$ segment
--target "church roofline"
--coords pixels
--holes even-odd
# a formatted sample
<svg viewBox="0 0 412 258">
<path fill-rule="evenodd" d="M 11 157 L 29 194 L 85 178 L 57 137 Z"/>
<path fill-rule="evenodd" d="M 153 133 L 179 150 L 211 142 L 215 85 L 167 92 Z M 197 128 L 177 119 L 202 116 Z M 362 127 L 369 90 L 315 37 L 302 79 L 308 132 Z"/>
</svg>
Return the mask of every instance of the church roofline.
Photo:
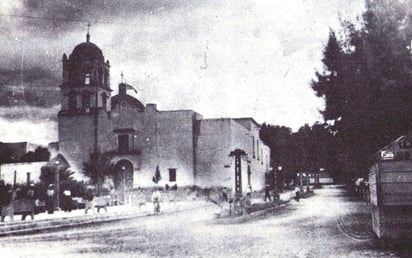
<svg viewBox="0 0 412 258">
<path fill-rule="evenodd" d="M 227 117 L 223 118 L 223 117 L 221 118 L 211 118 L 201 119 L 204 120 L 210 121 L 217 120 L 215 121 L 220 120 L 232 120 L 238 122 L 241 120 L 245 121 L 249 120 L 253 122 L 256 126 L 260 128 L 262 126 L 254 120 L 255 119 L 250 117 L 238 118 L 233 118 Z"/>
<path fill-rule="evenodd" d="M 258 123 L 257 123 L 255 119 L 251 117 L 246 117 L 242 118 L 231 118 L 236 121 L 239 120 L 249 120 L 253 122 L 257 127 L 261 127 L 262 126 Z"/>
</svg>

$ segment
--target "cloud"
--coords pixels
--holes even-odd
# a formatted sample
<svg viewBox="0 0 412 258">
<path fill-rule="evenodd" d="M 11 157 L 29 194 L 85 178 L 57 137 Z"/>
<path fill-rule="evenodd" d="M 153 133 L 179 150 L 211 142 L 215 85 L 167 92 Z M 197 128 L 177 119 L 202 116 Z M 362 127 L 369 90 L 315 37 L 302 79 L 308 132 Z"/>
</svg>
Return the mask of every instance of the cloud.
<svg viewBox="0 0 412 258">
<path fill-rule="evenodd" d="M 60 105 L 56 105 L 51 107 L 45 108 L 41 107 L 25 106 L 3 107 L 0 107 L 0 118 L 6 119 L 10 121 L 15 122 L 21 120 L 28 120 L 34 123 L 40 123 L 43 121 L 52 121 L 57 122 L 57 114 L 60 109 Z"/>
<path fill-rule="evenodd" d="M 321 118 L 318 109 L 322 109 L 324 104 L 321 98 L 316 98 L 309 85 L 315 70 L 321 68 L 321 55 L 330 27 L 335 28 L 339 26 L 339 15 L 351 19 L 361 12 L 362 0 L 342 1 L 338 0 L 320 1 L 283 1 L 261 0 L 230 1 L 206 0 L 196 1 L 182 0 L 178 1 L 156 0 L 78 0 L 8 1 L 0 1 L 0 42 L 0 56 L 0 84 L 20 86 L 22 66 L 24 71 L 23 82 L 27 85 L 26 100 L 30 89 L 44 87 L 43 91 L 57 87 L 61 82 L 61 59 L 63 53 L 70 54 L 74 47 L 85 39 L 87 21 L 91 22 L 91 40 L 99 46 L 111 64 L 111 84 L 115 94 L 121 71 L 125 74 L 126 81 L 139 89 L 137 97 L 145 103 L 157 103 L 160 110 L 193 109 L 207 117 L 232 117 L 253 116 L 260 122 L 289 126 L 296 130 L 305 123 L 311 124 Z M 56 102 L 44 103 L 44 99 L 60 101 L 59 97 L 49 95 L 42 98 L 32 94 L 32 105 L 53 107 Z"/>
<path fill-rule="evenodd" d="M 44 145 L 58 140 L 57 131 L 57 113 L 60 108 L 61 107 L 57 106 L 50 108 L 43 108 L 25 106 L 21 107 L 0 107 L 0 141 L 5 142 L 12 142 L 27 141 L 33 143 Z"/>
<path fill-rule="evenodd" d="M 59 104 L 60 97 L 59 99 L 60 94 L 55 75 L 49 71 L 37 66 L 33 67 L 25 68 L 24 70 L 11 68 L 0 68 L 0 106 L 5 106 L 26 105 L 47 107 Z"/>
</svg>

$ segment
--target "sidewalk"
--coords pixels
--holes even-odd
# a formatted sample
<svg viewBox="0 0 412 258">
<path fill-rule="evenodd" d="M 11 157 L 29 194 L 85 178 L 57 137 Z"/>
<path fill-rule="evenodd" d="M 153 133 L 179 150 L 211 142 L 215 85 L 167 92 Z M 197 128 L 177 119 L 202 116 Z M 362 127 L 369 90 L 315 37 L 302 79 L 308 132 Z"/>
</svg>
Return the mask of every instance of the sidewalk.
<svg viewBox="0 0 412 258">
<path fill-rule="evenodd" d="M 234 217 L 221 217 L 216 220 L 216 223 L 221 224 L 231 224 L 242 223 L 247 221 L 251 219 L 267 215 L 267 214 L 271 214 L 280 208 L 286 206 L 291 200 L 295 198 L 295 190 L 289 190 L 284 192 L 279 193 L 279 202 L 271 203 L 273 202 L 266 202 L 261 198 L 252 198 L 252 204 L 267 204 L 268 207 L 257 210 L 250 213 L 247 213 L 240 216 Z M 301 198 L 305 198 L 313 195 L 313 191 L 312 194 L 303 196 Z"/>
<path fill-rule="evenodd" d="M 59 229 L 67 228 L 84 225 L 102 223 L 129 219 L 147 216 L 153 214 L 153 207 L 152 203 L 147 203 L 146 205 L 139 207 L 129 205 L 111 206 L 107 207 L 107 213 L 104 209 L 100 209 L 100 213 L 97 213 L 97 209 L 89 210 L 87 215 L 84 209 L 74 210 L 70 212 L 57 211 L 52 214 L 43 213 L 35 215 L 33 220 L 31 220 L 30 216 L 27 216 L 25 221 L 21 221 L 21 215 L 15 215 L 12 222 L 8 216 L 5 222 L 0 222 L 0 237 L 5 236 L 30 234 Z M 170 203 L 166 202 L 161 203 L 161 213 L 171 213 L 196 208 L 206 205 L 206 202 L 202 201 L 183 201 L 181 202 L 174 202 Z"/>
</svg>

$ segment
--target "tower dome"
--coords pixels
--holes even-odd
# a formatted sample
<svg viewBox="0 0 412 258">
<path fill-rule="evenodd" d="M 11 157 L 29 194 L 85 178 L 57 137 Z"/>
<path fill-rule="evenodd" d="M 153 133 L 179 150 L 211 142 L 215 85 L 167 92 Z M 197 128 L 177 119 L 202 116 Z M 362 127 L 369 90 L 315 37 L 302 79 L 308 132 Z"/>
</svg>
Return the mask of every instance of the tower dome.
<svg viewBox="0 0 412 258">
<path fill-rule="evenodd" d="M 90 35 L 87 33 L 86 41 L 77 45 L 68 58 L 64 53 L 62 61 L 63 63 L 63 82 L 61 86 L 62 92 L 62 111 L 71 113 L 76 112 L 89 112 L 91 108 L 103 108 L 105 111 L 107 107 L 107 100 L 110 96 L 110 66 L 109 61 L 105 62 L 102 50 L 96 45 L 90 42 Z"/>
<path fill-rule="evenodd" d="M 100 48 L 95 45 L 95 44 L 88 41 L 80 44 L 75 47 L 72 53 L 69 58 L 69 59 L 75 61 L 73 62 L 94 61 L 104 62 L 104 59 L 103 54 Z"/>
</svg>

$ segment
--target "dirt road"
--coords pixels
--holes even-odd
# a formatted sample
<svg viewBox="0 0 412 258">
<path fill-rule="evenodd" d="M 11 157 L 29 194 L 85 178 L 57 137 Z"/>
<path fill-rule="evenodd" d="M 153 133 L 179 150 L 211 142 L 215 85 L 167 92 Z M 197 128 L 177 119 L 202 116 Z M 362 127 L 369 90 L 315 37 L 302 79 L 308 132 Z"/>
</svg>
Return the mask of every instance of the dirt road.
<svg viewBox="0 0 412 258">
<path fill-rule="evenodd" d="M 399 257 L 399 252 L 379 247 L 370 228 L 370 217 L 368 205 L 345 196 L 344 189 L 336 187 L 326 187 L 317 191 L 313 197 L 297 202 L 293 201 L 271 215 L 240 224 L 216 224 L 214 214 L 219 208 L 213 205 L 173 214 L 166 214 L 95 226 L 90 226 L 62 231 L 28 236 L 0 238 L 0 250 L 3 257 L 148 257 Z"/>
</svg>

